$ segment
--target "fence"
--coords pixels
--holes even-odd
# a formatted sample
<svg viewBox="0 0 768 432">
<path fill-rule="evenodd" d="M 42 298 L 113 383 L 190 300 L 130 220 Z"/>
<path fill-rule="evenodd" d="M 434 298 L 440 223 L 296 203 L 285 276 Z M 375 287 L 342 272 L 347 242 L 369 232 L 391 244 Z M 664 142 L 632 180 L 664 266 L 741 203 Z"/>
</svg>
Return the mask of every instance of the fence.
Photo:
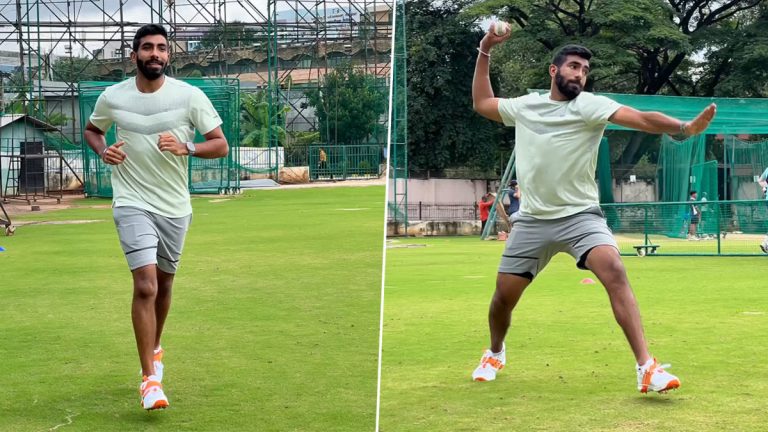
<svg viewBox="0 0 768 432">
<path fill-rule="evenodd" d="M 338 180 L 378 178 L 382 174 L 381 167 L 384 162 L 384 150 L 382 146 L 377 144 L 349 145 L 325 145 L 315 144 L 303 146 L 293 146 L 285 149 L 285 166 L 291 167 L 300 166 L 309 166 L 310 180 Z"/>
<path fill-rule="evenodd" d="M 425 204 L 421 202 L 417 203 L 409 203 L 407 207 L 408 216 L 408 220 L 413 221 L 466 221 L 479 220 L 479 211 L 475 205 L 457 204 Z"/>
<path fill-rule="evenodd" d="M 604 204 L 602 207 L 609 226 L 612 230 L 623 255 L 731 255 L 735 256 L 762 255 L 761 245 L 768 230 L 768 203 L 764 200 L 750 200 L 748 201 L 708 201 L 661 203 Z"/>
</svg>

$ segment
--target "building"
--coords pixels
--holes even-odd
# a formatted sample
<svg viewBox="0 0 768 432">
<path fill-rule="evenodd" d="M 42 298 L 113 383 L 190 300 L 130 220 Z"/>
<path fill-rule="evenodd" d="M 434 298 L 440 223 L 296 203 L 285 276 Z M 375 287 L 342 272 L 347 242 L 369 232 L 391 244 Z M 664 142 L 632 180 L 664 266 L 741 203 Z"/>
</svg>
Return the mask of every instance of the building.
<svg viewBox="0 0 768 432">
<path fill-rule="evenodd" d="M 48 176 L 51 166 L 47 159 L 55 158 L 61 160 L 57 155 L 46 156 L 46 133 L 57 132 L 57 128 L 51 125 L 26 115 L 20 114 L 8 114 L 0 116 L 0 197 L 11 197 L 23 195 L 45 195 L 50 183 Z"/>
</svg>

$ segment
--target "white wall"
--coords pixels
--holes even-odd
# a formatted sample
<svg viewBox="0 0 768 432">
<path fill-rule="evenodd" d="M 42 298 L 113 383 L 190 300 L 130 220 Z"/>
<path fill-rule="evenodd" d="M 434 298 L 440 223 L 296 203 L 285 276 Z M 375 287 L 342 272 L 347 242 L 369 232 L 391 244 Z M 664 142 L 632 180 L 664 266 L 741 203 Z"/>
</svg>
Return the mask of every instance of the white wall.
<svg viewBox="0 0 768 432">
<path fill-rule="evenodd" d="M 478 201 L 490 186 L 493 192 L 498 185 L 498 181 L 453 179 L 430 179 L 426 180 L 408 179 L 408 202 L 414 204 L 420 201 L 424 204 L 470 204 Z M 648 202 L 657 201 L 655 184 L 642 180 L 632 183 L 625 181 L 613 185 L 614 199 L 617 202 Z M 393 190 L 390 184 L 389 193 L 389 201 L 394 201 Z M 402 190 L 402 185 L 397 187 Z"/>
<path fill-rule="evenodd" d="M 623 181 L 614 184 L 613 191 L 615 202 L 648 202 L 657 201 L 656 192 L 656 187 L 654 183 L 643 180 L 640 180 L 635 182 Z"/>
<path fill-rule="evenodd" d="M 272 166 L 277 165 L 281 168 L 284 164 L 284 147 L 271 148 L 245 147 L 235 147 L 239 153 L 239 164 L 245 167 L 253 169 L 266 169 L 270 168 L 270 161 Z"/>
<path fill-rule="evenodd" d="M 486 180 L 442 179 L 430 179 L 426 180 L 408 179 L 408 202 L 414 204 L 420 202 L 427 204 L 470 204 L 479 200 L 486 191 L 487 185 Z M 393 188 L 389 188 L 389 201 L 394 201 Z"/>
</svg>

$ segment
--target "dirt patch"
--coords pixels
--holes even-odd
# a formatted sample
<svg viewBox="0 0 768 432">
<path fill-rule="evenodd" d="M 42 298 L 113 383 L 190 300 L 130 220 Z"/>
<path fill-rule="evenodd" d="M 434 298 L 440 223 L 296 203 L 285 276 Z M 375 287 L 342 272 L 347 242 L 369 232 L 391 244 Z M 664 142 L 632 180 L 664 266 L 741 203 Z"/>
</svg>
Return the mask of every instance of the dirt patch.
<svg viewBox="0 0 768 432">
<path fill-rule="evenodd" d="M 395 248 L 420 248 L 428 246 L 425 244 L 412 244 L 402 243 L 398 240 L 387 240 L 386 244 L 386 248 L 388 249 Z"/>
<path fill-rule="evenodd" d="M 104 222 L 105 220 L 101 219 L 99 220 L 76 220 L 54 221 L 14 221 L 14 226 L 18 227 L 28 225 L 58 225 L 81 224 L 86 224 L 91 223 Z"/>
<path fill-rule="evenodd" d="M 326 181 L 320 181 L 303 184 L 283 184 L 279 186 L 259 188 L 250 190 L 275 189 L 313 188 L 336 187 L 356 187 L 379 186 L 383 186 L 387 184 L 387 177 L 382 177 L 377 179 L 363 180 Z"/>
<path fill-rule="evenodd" d="M 40 213 L 71 208 L 75 200 L 79 200 L 84 198 L 84 195 L 64 195 L 59 201 L 55 198 L 49 198 L 39 199 L 30 203 L 20 200 L 10 200 L 7 202 L 2 202 L 5 209 L 11 217 L 34 213 Z M 39 210 L 32 211 L 32 206 L 38 206 Z"/>
</svg>

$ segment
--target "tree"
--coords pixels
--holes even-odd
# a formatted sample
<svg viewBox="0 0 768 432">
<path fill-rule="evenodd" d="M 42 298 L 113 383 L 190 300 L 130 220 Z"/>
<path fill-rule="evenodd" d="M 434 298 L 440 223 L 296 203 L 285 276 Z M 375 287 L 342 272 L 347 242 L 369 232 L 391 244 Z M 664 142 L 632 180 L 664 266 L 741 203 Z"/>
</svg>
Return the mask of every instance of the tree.
<svg viewBox="0 0 768 432">
<path fill-rule="evenodd" d="M 382 116 L 387 112 L 387 99 L 388 95 L 382 83 L 374 76 L 355 69 L 352 65 L 347 63 L 340 66 L 324 75 L 321 86 L 306 92 L 309 106 L 313 107 L 319 122 L 321 138 L 326 142 L 337 144 L 359 144 L 375 132 Z"/>
<path fill-rule="evenodd" d="M 94 59 L 78 57 L 61 57 L 56 60 L 52 66 L 53 71 L 52 78 L 57 81 L 72 82 L 86 81 L 95 79 L 98 75 L 97 65 Z"/>
<path fill-rule="evenodd" d="M 406 35 L 408 55 L 407 73 L 408 81 L 408 145 L 410 171 L 441 171 L 447 168 L 466 167 L 487 170 L 493 167 L 496 159 L 499 128 L 475 113 L 472 108 L 471 90 L 476 50 L 482 34 L 473 21 L 460 14 L 465 3 L 459 2 L 432 3 L 428 0 L 414 0 L 406 3 Z"/>
<path fill-rule="evenodd" d="M 243 147 L 269 147 L 270 130 L 278 136 L 278 146 L 283 146 L 285 142 L 284 116 L 291 109 L 281 104 L 276 111 L 276 115 L 272 122 L 269 121 L 269 105 L 265 91 L 254 93 L 241 93 L 240 99 L 241 103 L 240 133 L 241 137 L 240 142 Z"/>
<path fill-rule="evenodd" d="M 230 23 L 226 23 L 219 21 L 210 29 L 204 34 L 200 42 L 200 46 L 204 49 L 212 49 L 220 46 L 223 48 L 233 48 L 252 47 L 258 39 L 257 32 L 248 27 L 245 23 L 238 21 L 234 21 Z"/>
<path fill-rule="evenodd" d="M 737 15 L 712 37 L 711 48 L 705 56 L 706 61 L 702 63 L 702 76 L 694 90 L 704 96 L 733 97 L 768 97 L 768 70 L 765 66 L 768 62 L 768 4 L 762 3 L 760 7 Z"/>
</svg>

